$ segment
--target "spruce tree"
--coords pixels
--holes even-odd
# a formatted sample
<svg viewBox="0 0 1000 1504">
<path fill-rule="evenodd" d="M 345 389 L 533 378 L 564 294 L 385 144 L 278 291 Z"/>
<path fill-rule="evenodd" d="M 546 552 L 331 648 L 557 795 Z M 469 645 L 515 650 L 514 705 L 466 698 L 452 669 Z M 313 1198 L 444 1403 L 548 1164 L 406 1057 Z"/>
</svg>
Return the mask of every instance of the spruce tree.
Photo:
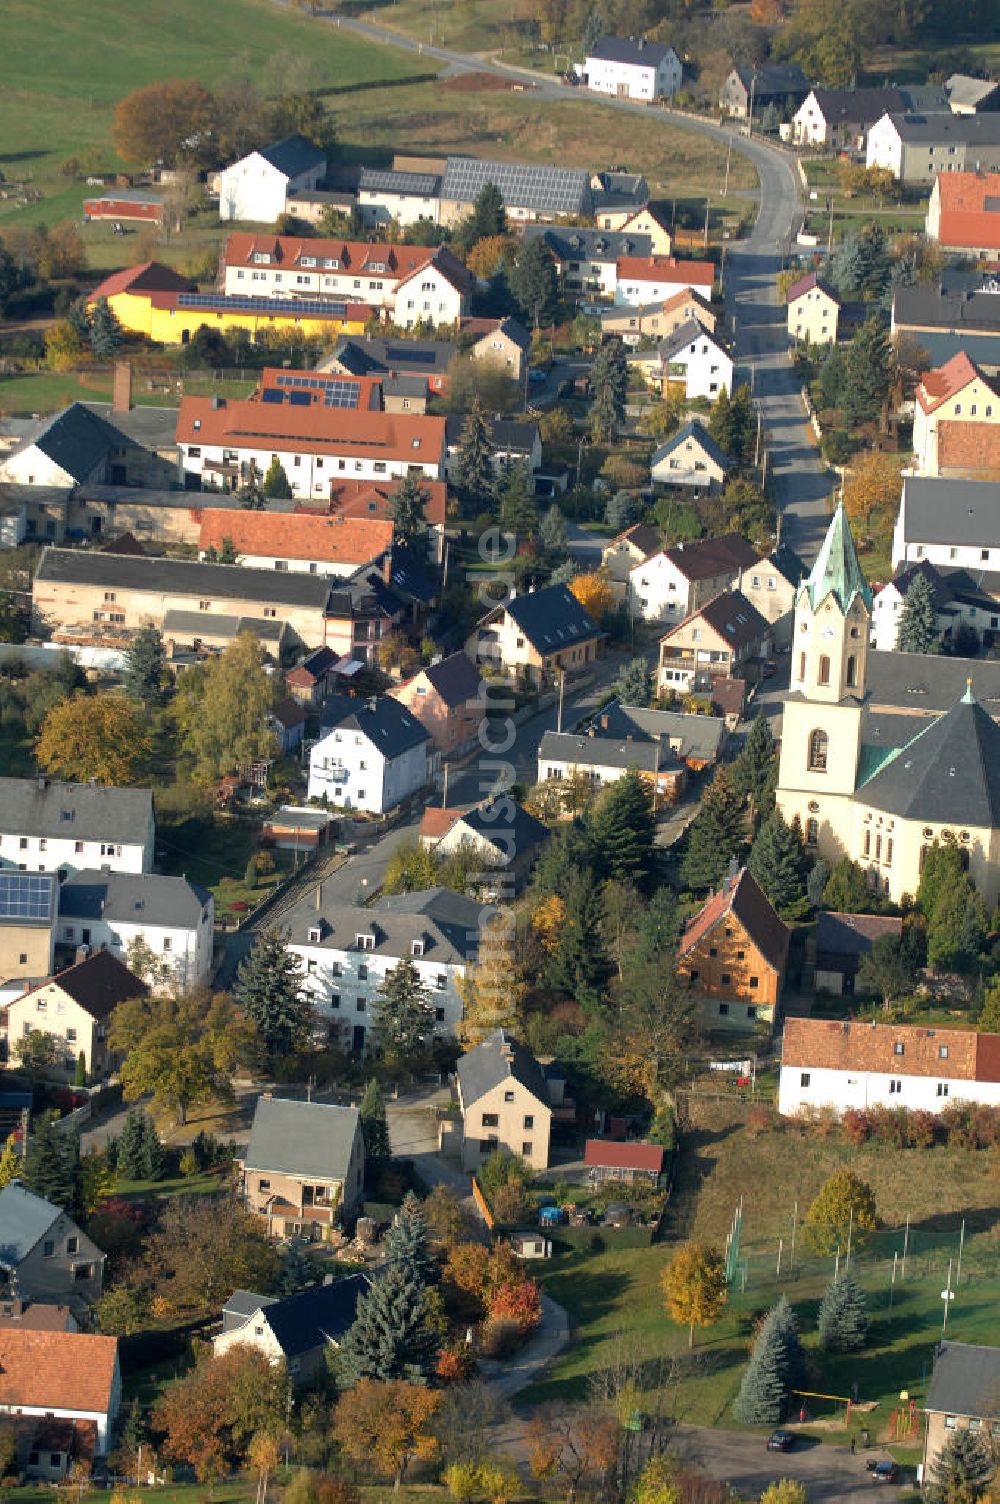
<svg viewBox="0 0 1000 1504">
<path fill-rule="evenodd" d="M 454 472 L 455 487 L 467 508 L 493 509 L 494 475 L 491 459 L 488 430 L 480 401 L 476 396 L 463 424 Z"/>
<path fill-rule="evenodd" d="M 539 517 L 537 505 L 534 498 L 534 487 L 531 469 L 527 464 L 518 463 L 510 466 L 500 493 L 500 514 L 504 529 L 522 539 L 532 539 L 537 535 L 539 528 Z"/>
<path fill-rule="evenodd" d="M 605 509 L 605 522 L 616 534 L 641 521 L 646 509 L 642 498 L 624 490 L 619 490 L 608 499 Z"/>
<path fill-rule="evenodd" d="M 936 650 L 937 638 L 936 610 L 931 586 L 924 575 L 918 573 L 912 579 L 906 591 L 898 623 L 896 647 L 898 651 L 910 653 L 932 653 Z"/>
<path fill-rule="evenodd" d="M 526 319 L 536 330 L 553 322 L 558 307 L 558 288 L 555 264 L 548 248 L 540 237 L 522 243 L 509 274 L 510 291 Z"/>
<path fill-rule="evenodd" d="M 386 975 L 378 991 L 378 1013 L 372 1031 L 374 1044 L 380 1052 L 400 1063 L 410 1063 L 423 1052 L 432 1036 L 434 1027 L 434 1009 L 430 999 L 430 992 L 413 963 L 408 957 L 404 957 Z"/>
<path fill-rule="evenodd" d="M 601 875 L 644 890 L 650 885 L 654 870 L 654 822 L 649 792 L 636 771 L 630 770 L 604 793 L 591 818 L 594 845 L 599 857 Z"/>
<path fill-rule="evenodd" d="M 312 1010 L 307 1000 L 302 996 L 299 960 L 287 947 L 282 933 L 273 926 L 261 931 L 250 953 L 240 964 L 232 990 L 233 1001 L 255 1028 L 260 1042 L 267 1053 L 274 1056 L 287 1055 L 304 1046 L 308 1039 L 312 1022 Z"/>
<path fill-rule="evenodd" d="M 852 425 L 877 418 L 889 393 L 893 369 L 893 352 L 887 329 L 876 316 L 870 316 L 856 331 L 846 352 L 844 389 L 842 405 L 846 421 Z"/>
<path fill-rule="evenodd" d="M 58 1128 L 54 1114 L 47 1113 L 36 1119 L 29 1141 L 23 1176 L 24 1184 L 36 1195 L 50 1202 L 72 1217 L 77 1211 L 80 1142 L 78 1134 Z"/>
<path fill-rule="evenodd" d="M 810 905 L 814 910 L 823 907 L 823 896 L 829 876 L 829 869 L 827 863 L 821 859 L 817 859 L 813 864 L 808 875 L 806 885 L 806 894 Z"/>
<path fill-rule="evenodd" d="M 315 1271 L 305 1252 L 306 1244 L 303 1239 L 293 1238 L 282 1256 L 281 1265 L 275 1284 L 275 1292 L 279 1297 L 286 1298 L 315 1284 Z"/>
<path fill-rule="evenodd" d="M 144 1178 L 144 1135 L 142 1125 L 143 1114 L 138 1109 L 128 1113 L 118 1138 L 116 1154 L 116 1165 L 119 1175 L 129 1181 L 137 1181 Z"/>
<path fill-rule="evenodd" d="M 367 1084 L 361 1103 L 359 1113 L 365 1149 L 366 1171 L 371 1178 L 377 1176 L 378 1172 L 387 1165 L 390 1159 L 390 1139 L 385 1107 L 378 1081 L 373 1077 Z"/>
<path fill-rule="evenodd" d="M 155 626 L 147 625 L 140 628 L 133 637 L 125 659 L 123 674 L 125 690 L 129 698 L 142 704 L 148 709 L 163 704 L 163 691 L 164 649 L 162 636 Z"/>
<path fill-rule="evenodd" d="M 996 1470 L 995 1465 L 980 1434 L 963 1427 L 950 1433 L 944 1446 L 930 1466 L 930 1479 L 925 1482 L 925 1493 L 929 1504 L 953 1504 L 982 1497 Z"/>
<path fill-rule="evenodd" d="M 608 975 L 608 963 L 601 935 L 602 910 L 599 885 L 592 869 L 582 868 L 571 874 L 566 885 L 561 891 L 566 910 L 565 922 L 559 934 L 557 950 L 548 957 L 548 973 L 552 985 L 564 991 L 586 1007 L 594 1007 L 599 1003 Z"/>
<path fill-rule="evenodd" d="M 651 666 L 645 658 L 635 658 L 626 663 L 619 672 L 612 686 L 615 695 L 623 706 L 642 708 L 648 707 L 653 694 L 653 676 Z"/>
<path fill-rule="evenodd" d="M 743 814 L 726 767 L 720 767 L 703 799 L 699 812 L 689 829 L 687 847 L 681 869 L 682 879 L 687 887 L 699 891 L 717 887 L 732 858 L 736 856 L 743 842 L 744 826 Z"/>
<path fill-rule="evenodd" d="M 828 1283 L 819 1310 L 817 1323 L 820 1346 L 827 1351 L 842 1352 L 863 1350 L 866 1342 L 869 1323 L 865 1296 L 853 1275 L 848 1273 Z"/>
<path fill-rule="evenodd" d="M 406 548 L 423 538 L 427 530 L 426 509 L 428 494 L 414 474 L 407 474 L 399 483 L 389 502 L 389 513 L 394 525 L 394 538 L 401 548 Z"/>
<path fill-rule="evenodd" d="M 400 1379 L 418 1383 L 425 1382 L 433 1366 L 439 1341 L 425 1321 L 427 1305 L 425 1284 L 404 1261 L 385 1264 L 374 1276 L 370 1290 L 359 1298 L 356 1318 L 341 1347 L 340 1356 L 344 1370 L 351 1380 L 369 1379 L 384 1382 Z"/>
<path fill-rule="evenodd" d="M 507 231 L 507 220 L 502 192 L 494 182 L 487 181 L 476 196 L 470 218 L 470 245 L 483 238 L 490 238 L 504 235 Z"/>
<path fill-rule="evenodd" d="M 615 337 L 603 344 L 597 352 L 591 370 L 592 403 L 590 414 L 591 427 L 596 439 L 613 439 L 624 419 L 628 387 L 628 365 L 622 341 Z"/>
<path fill-rule="evenodd" d="M 286 473 L 279 459 L 275 456 L 272 460 L 263 480 L 263 492 L 265 497 L 272 499 L 290 499 L 292 495 L 292 490 Z"/>
<path fill-rule="evenodd" d="M 91 311 L 89 323 L 89 336 L 91 351 L 95 358 L 102 360 L 110 358 L 120 346 L 122 341 L 122 328 L 106 298 L 100 298 Z"/>
<path fill-rule="evenodd" d="M 436 1283 L 440 1277 L 439 1264 L 431 1252 L 427 1226 L 420 1201 L 412 1191 L 407 1193 L 394 1222 L 386 1234 L 383 1243 L 386 1259 L 403 1262 L 414 1275 L 426 1285 Z"/>
<path fill-rule="evenodd" d="M 796 1323 L 786 1298 L 782 1297 L 778 1304 L 769 1312 L 762 1325 L 749 1362 L 744 1372 L 734 1407 L 734 1414 L 741 1423 L 751 1425 L 773 1425 L 781 1420 L 787 1405 L 791 1388 L 797 1387 L 803 1371 L 803 1356 Z"/>
<path fill-rule="evenodd" d="M 749 802 L 753 825 L 773 806 L 777 772 L 777 750 L 767 717 L 763 714 L 756 714 L 741 752 L 733 764 L 731 774 L 734 791 Z"/>
<path fill-rule="evenodd" d="M 805 899 L 809 863 L 797 815 L 790 826 L 786 823 L 780 810 L 775 809 L 762 824 L 753 844 L 748 862 L 749 871 L 772 904 L 780 913 L 792 916 L 800 909 Z"/>
</svg>

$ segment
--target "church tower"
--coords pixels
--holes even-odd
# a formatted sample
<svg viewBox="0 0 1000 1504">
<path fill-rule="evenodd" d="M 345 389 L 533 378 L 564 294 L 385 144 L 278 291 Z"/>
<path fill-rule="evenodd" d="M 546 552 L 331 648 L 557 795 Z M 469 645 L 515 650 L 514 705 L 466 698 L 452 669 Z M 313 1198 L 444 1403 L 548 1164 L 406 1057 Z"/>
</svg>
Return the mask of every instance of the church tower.
<svg viewBox="0 0 1000 1504">
<path fill-rule="evenodd" d="M 799 589 L 795 609 L 789 696 L 784 707 L 777 799 L 787 820 L 798 814 L 808 843 L 834 858 L 848 847 L 851 816 L 842 801 L 855 793 L 860 759 L 872 595 L 859 563 L 848 521 L 841 504 L 835 513 L 811 573 Z"/>
</svg>

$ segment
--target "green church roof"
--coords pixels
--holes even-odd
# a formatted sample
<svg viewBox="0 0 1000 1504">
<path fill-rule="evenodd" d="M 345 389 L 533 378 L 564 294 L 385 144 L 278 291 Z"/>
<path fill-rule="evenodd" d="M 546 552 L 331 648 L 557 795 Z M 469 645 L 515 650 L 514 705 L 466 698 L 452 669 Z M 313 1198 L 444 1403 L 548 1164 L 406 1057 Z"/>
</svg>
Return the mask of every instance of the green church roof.
<svg viewBox="0 0 1000 1504">
<path fill-rule="evenodd" d="M 805 585 L 813 610 L 833 591 L 836 596 L 843 612 L 847 613 L 855 597 L 860 595 L 870 613 L 872 606 L 872 592 L 861 569 L 849 524 L 842 502 L 836 510 L 819 553 Z"/>
</svg>

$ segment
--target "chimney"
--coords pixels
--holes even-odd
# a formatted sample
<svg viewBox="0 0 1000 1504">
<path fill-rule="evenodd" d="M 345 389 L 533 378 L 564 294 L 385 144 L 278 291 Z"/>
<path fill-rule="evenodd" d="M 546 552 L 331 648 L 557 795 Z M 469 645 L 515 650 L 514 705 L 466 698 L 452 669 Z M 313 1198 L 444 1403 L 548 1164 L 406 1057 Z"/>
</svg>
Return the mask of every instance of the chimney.
<svg viewBox="0 0 1000 1504">
<path fill-rule="evenodd" d="M 213 394 L 211 398 L 211 406 L 213 410 L 220 410 L 226 406 L 226 399 L 218 394 Z"/>
<path fill-rule="evenodd" d="M 132 371 L 130 362 L 126 360 L 115 361 L 113 374 L 112 410 L 117 413 L 130 411 L 132 407 Z"/>
<path fill-rule="evenodd" d="M 392 578 L 392 553 L 391 548 L 386 550 L 382 557 L 381 570 L 383 581 L 386 585 L 391 584 Z"/>
<path fill-rule="evenodd" d="M 607 714 L 603 714 L 601 717 L 601 723 L 602 729 L 607 730 L 609 725 L 609 718 Z"/>
</svg>

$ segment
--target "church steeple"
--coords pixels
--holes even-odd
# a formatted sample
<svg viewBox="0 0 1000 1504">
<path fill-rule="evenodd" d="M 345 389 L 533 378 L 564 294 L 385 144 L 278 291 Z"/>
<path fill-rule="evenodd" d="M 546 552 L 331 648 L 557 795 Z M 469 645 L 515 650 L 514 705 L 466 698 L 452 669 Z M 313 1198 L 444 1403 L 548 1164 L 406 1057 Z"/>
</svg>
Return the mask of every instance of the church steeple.
<svg viewBox="0 0 1000 1504">
<path fill-rule="evenodd" d="M 810 574 L 800 588 L 796 602 L 790 687 L 812 701 L 832 704 L 864 698 L 868 640 L 873 596 L 860 566 L 848 519 L 841 503 L 836 510 Z"/>
<path fill-rule="evenodd" d="M 856 597 L 860 597 L 870 615 L 872 607 L 872 592 L 861 569 L 847 516 L 842 501 L 836 510 L 819 553 L 808 578 L 802 588 L 807 592 L 814 612 L 831 592 L 836 596 L 842 613 L 847 615 Z"/>
</svg>

